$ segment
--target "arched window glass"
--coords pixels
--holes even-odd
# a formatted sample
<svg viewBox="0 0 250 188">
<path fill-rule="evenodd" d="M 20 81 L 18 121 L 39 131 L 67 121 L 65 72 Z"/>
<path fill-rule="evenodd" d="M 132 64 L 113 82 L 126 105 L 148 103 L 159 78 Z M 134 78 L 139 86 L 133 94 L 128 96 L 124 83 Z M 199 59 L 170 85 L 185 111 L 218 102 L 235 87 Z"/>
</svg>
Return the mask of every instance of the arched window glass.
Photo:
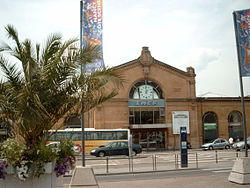
<svg viewBox="0 0 250 188">
<path fill-rule="evenodd" d="M 235 141 L 239 139 L 240 140 L 242 140 L 244 136 L 242 125 L 242 114 L 238 111 L 233 111 L 229 114 L 228 119 L 228 125 L 229 137 L 232 137 Z"/>
<path fill-rule="evenodd" d="M 70 115 L 66 121 L 65 126 L 65 128 L 81 128 L 81 124 L 80 117 L 77 115 L 71 115 L 71 117 Z"/>
<path fill-rule="evenodd" d="M 218 128 L 217 121 L 218 123 L 217 116 L 214 112 L 208 112 L 204 114 L 203 118 L 203 122 L 204 138 L 204 143 L 210 142 L 210 141 L 215 139 L 218 138 Z"/>
<path fill-rule="evenodd" d="M 163 99 L 163 96 L 161 88 L 154 82 L 150 80 L 143 80 L 138 82 L 131 88 L 130 92 L 130 96 L 129 94 L 130 99 L 150 99 L 148 100 L 157 99 Z"/>
</svg>

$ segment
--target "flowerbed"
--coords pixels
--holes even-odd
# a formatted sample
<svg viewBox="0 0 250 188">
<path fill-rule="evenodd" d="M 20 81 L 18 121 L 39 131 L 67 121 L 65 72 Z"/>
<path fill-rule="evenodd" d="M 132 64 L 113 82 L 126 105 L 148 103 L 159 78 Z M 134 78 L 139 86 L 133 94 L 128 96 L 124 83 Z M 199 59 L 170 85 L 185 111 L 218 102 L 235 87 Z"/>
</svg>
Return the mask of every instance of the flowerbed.
<svg viewBox="0 0 250 188">
<path fill-rule="evenodd" d="M 13 139 L 8 139 L 0 145 L 0 156 L 3 160 L 0 161 L 0 179 L 5 179 L 7 172 L 7 168 L 9 164 L 14 168 L 14 172 L 15 176 L 19 178 L 21 181 L 25 181 L 27 179 L 36 177 L 38 178 L 46 172 L 44 166 L 48 163 L 55 161 L 55 164 L 53 170 L 56 174 L 57 177 L 64 175 L 68 172 L 73 168 L 75 164 L 75 160 L 73 148 L 73 143 L 68 140 L 63 141 L 58 147 L 56 151 L 52 148 L 48 146 L 44 143 L 40 143 L 32 148 L 28 148 L 20 142 Z"/>
</svg>

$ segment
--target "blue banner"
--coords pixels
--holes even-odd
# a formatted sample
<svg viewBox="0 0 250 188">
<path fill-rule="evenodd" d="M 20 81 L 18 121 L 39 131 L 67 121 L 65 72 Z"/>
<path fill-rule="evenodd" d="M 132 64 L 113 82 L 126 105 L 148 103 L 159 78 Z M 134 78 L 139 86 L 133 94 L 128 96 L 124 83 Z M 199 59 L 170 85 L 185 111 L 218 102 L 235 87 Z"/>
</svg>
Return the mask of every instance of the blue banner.
<svg viewBox="0 0 250 188">
<path fill-rule="evenodd" d="M 90 42 L 100 47 L 101 53 L 103 52 L 102 43 L 103 22 L 103 11 L 102 0 L 82 0 L 83 4 L 81 10 L 81 33 L 82 47 L 86 46 L 87 42 Z M 95 62 L 87 66 L 87 69 L 94 70 L 104 67 L 103 57 L 102 59 Z"/>
<path fill-rule="evenodd" d="M 246 77 L 250 76 L 250 9 L 246 10 L 236 11 L 234 13 L 234 17 L 235 27 L 236 37 L 238 49 L 238 57 L 241 70 L 241 75 L 242 77 Z"/>
</svg>

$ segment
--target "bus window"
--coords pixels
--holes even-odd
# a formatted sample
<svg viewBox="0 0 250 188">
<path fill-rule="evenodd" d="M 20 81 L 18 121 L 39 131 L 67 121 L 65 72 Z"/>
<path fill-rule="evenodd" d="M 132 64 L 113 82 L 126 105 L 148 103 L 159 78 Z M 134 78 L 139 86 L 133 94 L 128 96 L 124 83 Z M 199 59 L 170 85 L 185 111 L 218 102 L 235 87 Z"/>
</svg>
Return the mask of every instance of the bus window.
<svg viewBox="0 0 250 188">
<path fill-rule="evenodd" d="M 64 132 L 58 132 L 54 135 L 56 135 L 55 139 L 57 140 L 55 141 L 62 141 L 60 140 L 70 139 L 70 133 Z"/>
<path fill-rule="evenodd" d="M 73 141 L 82 140 L 82 136 L 81 132 L 74 132 L 73 134 L 72 132 L 72 137 L 71 138 Z"/>
<path fill-rule="evenodd" d="M 112 137 L 114 136 L 113 133 L 114 132 L 109 131 L 106 131 L 102 132 L 100 139 L 103 140 L 116 140 Z"/>
<path fill-rule="evenodd" d="M 127 141 L 128 137 L 128 132 L 126 131 L 120 131 L 118 132 L 117 133 L 117 140 L 125 140 L 126 139 Z"/>
</svg>

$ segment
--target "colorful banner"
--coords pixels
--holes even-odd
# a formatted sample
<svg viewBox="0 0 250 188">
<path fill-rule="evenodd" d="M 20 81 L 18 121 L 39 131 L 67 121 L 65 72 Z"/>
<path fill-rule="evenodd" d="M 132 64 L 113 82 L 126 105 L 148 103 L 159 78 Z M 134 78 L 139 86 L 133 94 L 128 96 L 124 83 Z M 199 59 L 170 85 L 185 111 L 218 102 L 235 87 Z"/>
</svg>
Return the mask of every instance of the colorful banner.
<svg viewBox="0 0 250 188">
<path fill-rule="evenodd" d="M 241 69 L 241 75 L 242 77 L 246 77 L 250 76 L 250 9 L 246 10 L 236 11 L 234 13 L 234 18 L 236 37 L 238 49 L 238 57 Z"/>
<path fill-rule="evenodd" d="M 93 44 L 98 45 L 101 50 L 101 54 L 102 52 L 102 43 L 103 21 L 102 0 L 83 0 L 82 10 L 81 17 L 81 33 L 82 47 L 86 46 L 87 41 L 90 42 L 95 43 Z M 90 69 L 93 70 L 101 68 L 104 66 L 103 57 L 102 59 L 92 63 L 91 65 L 87 66 L 89 70 Z"/>
</svg>

